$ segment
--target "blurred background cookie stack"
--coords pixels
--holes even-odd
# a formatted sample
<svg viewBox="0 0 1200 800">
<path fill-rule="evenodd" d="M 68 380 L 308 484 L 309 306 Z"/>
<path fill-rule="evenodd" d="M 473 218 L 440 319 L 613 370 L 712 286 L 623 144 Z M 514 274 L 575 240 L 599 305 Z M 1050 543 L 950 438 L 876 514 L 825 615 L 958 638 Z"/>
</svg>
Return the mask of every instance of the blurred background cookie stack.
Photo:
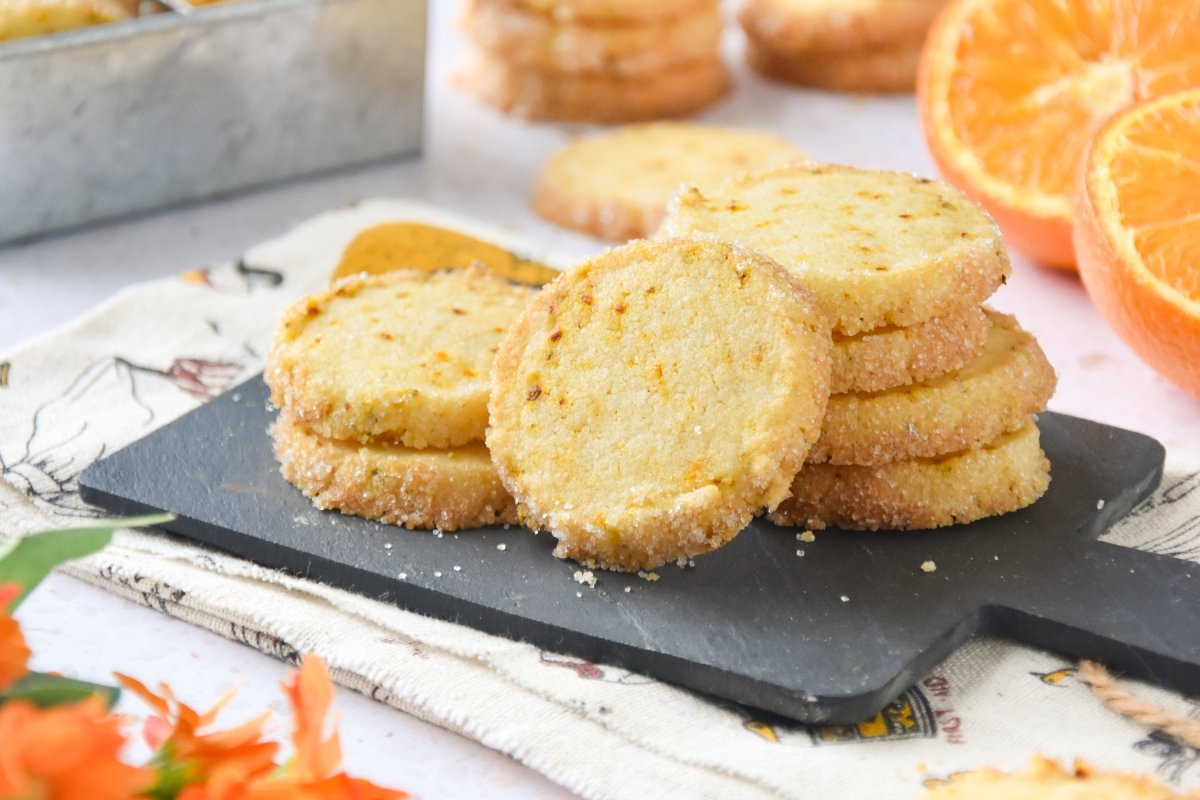
<svg viewBox="0 0 1200 800">
<path fill-rule="evenodd" d="M 869 92 L 905 92 L 914 90 L 919 57 L 926 31 L 947 0 L 745 0 L 737 16 L 747 36 L 746 59 L 751 68 L 766 77 L 803 86 L 840 91 Z"/>
<path fill-rule="evenodd" d="M 738 176 L 710 196 L 692 188 L 677 195 L 659 235 L 707 238 L 735 242 L 766 254 L 797 276 L 819 301 L 834 330 L 832 389 L 820 435 L 792 486 L 792 494 L 770 517 L 776 524 L 857 529 L 921 529 L 963 523 L 1024 508 L 1043 494 L 1049 483 L 1049 465 L 1041 449 L 1033 414 L 1043 410 L 1055 387 L 1055 374 L 1036 341 L 1013 318 L 980 306 L 1006 279 L 1011 269 L 997 228 L 985 211 L 950 186 L 926 178 L 838 166 L 790 165 Z"/>
<path fill-rule="evenodd" d="M 459 83 L 486 104 L 528 119 L 602 123 L 648 120 L 689 115 L 720 99 L 729 89 L 729 74 L 718 53 L 722 27 L 718 0 L 661 0 L 655 3 L 632 0 L 467 0 L 461 23 L 471 42 L 458 72 Z"/>
</svg>

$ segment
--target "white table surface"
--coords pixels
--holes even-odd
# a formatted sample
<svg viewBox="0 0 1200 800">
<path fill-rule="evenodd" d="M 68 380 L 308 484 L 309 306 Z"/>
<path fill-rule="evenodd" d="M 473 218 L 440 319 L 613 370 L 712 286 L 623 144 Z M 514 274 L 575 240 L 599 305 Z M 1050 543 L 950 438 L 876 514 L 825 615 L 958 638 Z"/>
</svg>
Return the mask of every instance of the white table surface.
<svg viewBox="0 0 1200 800">
<path fill-rule="evenodd" d="M 533 216 L 524 201 L 540 159 L 579 129 L 512 121 L 479 106 L 449 85 L 453 51 L 460 45 L 452 21 L 454 3 L 433 2 L 425 153 L 422 158 L 381 164 L 290 183 L 238 196 L 0 249 L 0 352 L 61 325 L 127 285 L 234 258 L 250 246 L 317 212 L 368 196 L 418 196 L 547 241 L 582 256 L 602 247 L 596 241 L 557 230 Z M 232 724 L 268 706 L 277 711 L 273 730 L 286 736 L 286 706 L 277 687 L 285 667 L 253 650 L 62 576 L 53 576 L 18 613 L 35 653 L 33 667 L 102 682 L 116 669 L 151 683 L 168 679 L 182 698 L 204 708 L 234 684 L 242 689 L 224 718 Z M 1143 365 L 1102 322 L 1074 276 L 1036 267 L 1014 254 L 1014 276 L 993 302 L 1038 336 L 1061 379 L 1051 408 L 1152 434 L 1172 449 L 1200 449 L 1200 400 L 1181 391 Z M 565 798 L 574 796 L 502 754 L 342 689 L 337 697 L 347 769 L 383 784 L 406 788 L 418 797 Z M 736 66 L 736 93 L 701 119 L 771 129 L 795 141 L 819 159 L 937 175 L 922 144 L 912 97 L 860 98 L 792 90 L 767 84 Z M 146 711 L 139 701 L 126 696 L 120 708 L 138 716 Z M 734 34 L 727 43 L 732 64 L 741 45 Z"/>
</svg>

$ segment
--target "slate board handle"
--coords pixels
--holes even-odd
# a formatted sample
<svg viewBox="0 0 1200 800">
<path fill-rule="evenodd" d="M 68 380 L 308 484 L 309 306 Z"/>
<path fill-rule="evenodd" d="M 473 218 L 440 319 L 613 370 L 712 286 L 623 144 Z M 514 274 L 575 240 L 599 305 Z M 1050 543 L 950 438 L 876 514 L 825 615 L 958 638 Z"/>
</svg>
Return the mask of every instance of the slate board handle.
<svg viewBox="0 0 1200 800">
<path fill-rule="evenodd" d="M 1200 564 L 1097 541 L 1061 542 L 1073 552 L 1064 553 L 1056 563 L 1073 565 L 1054 584 L 1025 585 L 1015 601 L 992 608 L 993 632 L 1072 656 L 1099 661 L 1111 669 L 1163 685 L 1186 694 L 1200 694 L 1200 673 L 1195 666 L 1200 658 Z"/>
</svg>

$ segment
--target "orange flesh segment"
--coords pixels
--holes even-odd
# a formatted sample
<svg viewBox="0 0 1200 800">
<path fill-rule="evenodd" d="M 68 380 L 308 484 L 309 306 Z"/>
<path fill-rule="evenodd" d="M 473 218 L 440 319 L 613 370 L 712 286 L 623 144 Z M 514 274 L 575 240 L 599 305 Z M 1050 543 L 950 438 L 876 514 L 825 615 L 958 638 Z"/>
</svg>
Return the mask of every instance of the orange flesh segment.
<svg viewBox="0 0 1200 800">
<path fill-rule="evenodd" d="M 973 13 L 958 40 L 955 65 L 947 98 L 956 137 L 967 144 L 979 169 L 1057 215 L 1068 216 L 1077 161 L 1098 127 L 1109 115 L 1138 99 L 1200 83 L 1200 4 L 1068 0 L 1061 3 L 1031 3 L 1027 0 L 992 0 L 989 13 Z"/>
<path fill-rule="evenodd" d="M 1162 105 L 1135 116 L 1121 132 L 1120 138 L 1113 143 L 1108 168 L 1117 200 L 1121 225 L 1131 233 L 1133 245 L 1146 269 L 1156 277 L 1191 299 L 1200 301 L 1200 93 L 1193 92 L 1187 103 Z"/>
</svg>

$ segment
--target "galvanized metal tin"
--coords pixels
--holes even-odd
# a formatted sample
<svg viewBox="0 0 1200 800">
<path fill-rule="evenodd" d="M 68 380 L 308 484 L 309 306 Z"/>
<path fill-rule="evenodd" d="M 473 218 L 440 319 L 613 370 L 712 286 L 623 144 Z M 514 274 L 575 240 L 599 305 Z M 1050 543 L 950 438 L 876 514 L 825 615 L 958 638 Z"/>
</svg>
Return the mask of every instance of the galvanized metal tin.
<svg viewBox="0 0 1200 800">
<path fill-rule="evenodd" d="M 417 151 L 421 141 L 425 36 L 424 0 L 256 0 L 208 7 L 187 15 L 170 13 L 44 37 L 0 43 L 0 241 L 11 240 L 321 170 Z"/>
</svg>

